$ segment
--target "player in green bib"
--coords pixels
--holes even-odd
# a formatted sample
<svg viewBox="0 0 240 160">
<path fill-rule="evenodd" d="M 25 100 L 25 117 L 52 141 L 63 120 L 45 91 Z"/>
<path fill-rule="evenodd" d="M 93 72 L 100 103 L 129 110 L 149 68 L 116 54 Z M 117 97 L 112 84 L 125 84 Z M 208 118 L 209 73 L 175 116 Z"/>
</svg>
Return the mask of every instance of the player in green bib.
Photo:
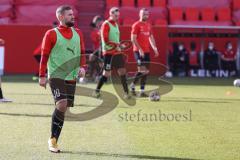
<svg viewBox="0 0 240 160">
<path fill-rule="evenodd" d="M 79 29 L 73 27 L 74 23 L 74 17 L 72 8 L 69 6 L 60 6 L 56 12 L 57 19 L 59 20 L 60 24 L 58 27 L 47 31 L 44 37 L 42 45 L 41 58 L 39 73 L 39 85 L 46 88 L 47 79 L 45 76 L 46 67 L 48 70 L 48 79 L 55 102 L 56 107 L 52 115 L 51 135 L 48 141 L 48 145 L 49 151 L 56 153 L 60 152 L 57 143 L 59 137 L 63 126 L 65 114 L 67 107 L 73 107 L 74 103 L 74 97 L 76 86 L 76 80 L 77 76 L 84 76 L 85 70 L 79 67 L 85 64 L 84 50 L 84 46 L 82 34 Z"/>
<path fill-rule="evenodd" d="M 100 91 L 103 85 L 111 75 L 111 71 L 113 67 L 117 69 L 118 75 L 120 76 L 120 80 L 123 88 L 124 93 L 123 98 L 128 99 L 130 98 L 127 81 L 126 75 L 125 62 L 125 56 L 121 53 L 119 51 L 119 47 L 118 49 L 117 47 L 115 51 L 110 51 L 110 46 L 107 44 L 112 43 L 119 44 L 120 42 L 120 34 L 117 22 L 119 18 L 120 13 L 118 7 L 114 7 L 110 9 L 109 14 L 110 15 L 109 19 L 105 21 L 102 25 L 101 30 L 101 41 L 104 60 L 103 74 L 102 75 L 98 83 L 95 91 L 92 96 L 99 98 L 100 96 Z"/>
</svg>

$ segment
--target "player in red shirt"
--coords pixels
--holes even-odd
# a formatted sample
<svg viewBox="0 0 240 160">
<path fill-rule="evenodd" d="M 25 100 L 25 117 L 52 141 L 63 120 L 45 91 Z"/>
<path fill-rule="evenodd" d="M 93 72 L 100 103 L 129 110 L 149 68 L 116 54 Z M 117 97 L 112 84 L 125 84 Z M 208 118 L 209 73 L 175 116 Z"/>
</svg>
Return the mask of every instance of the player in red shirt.
<svg viewBox="0 0 240 160">
<path fill-rule="evenodd" d="M 131 34 L 131 39 L 134 45 L 133 49 L 135 58 L 137 62 L 138 67 L 138 71 L 135 76 L 133 83 L 130 85 L 131 91 L 133 95 L 136 95 L 135 88 L 135 84 L 139 81 L 137 80 L 141 79 L 140 82 L 141 88 L 139 96 L 141 97 L 145 97 L 147 96 L 144 92 L 149 67 L 150 61 L 150 46 L 152 47 L 156 58 L 159 54 L 156 45 L 154 37 L 152 33 L 151 25 L 148 21 L 149 17 L 149 11 L 144 8 L 140 10 L 139 15 L 140 19 L 136 22 L 133 24 Z"/>
<path fill-rule="evenodd" d="M 58 138 L 59 138 L 64 121 L 65 113 L 67 111 L 67 107 L 73 107 L 74 101 L 74 97 L 76 85 L 76 67 L 83 66 L 85 63 L 85 59 L 84 55 L 85 53 L 84 42 L 82 34 L 80 30 L 74 27 L 74 17 L 72 7 L 63 5 L 57 8 L 56 13 L 57 18 L 61 24 L 57 28 L 51 29 L 47 31 L 43 39 L 41 53 L 41 59 L 39 71 L 39 85 L 46 88 L 47 79 L 45 76 L 45 72 L 48 65 L 48 79 L 52 92 L 55 102 L 56 107 L 52 115 L 51 136 L 49 139 L 48 144 L 49 151 L 56 153 L 60 152 L 57 145 Z M 84 76 L 84 69 L 80 69 L 77 76 Z M 78 60 L 70 63 L 68 57 Z M 79 60 L 79 56 L 81 56 L 81 62 L 76 62 Z M 67 67 L 63 64 L 68 64 Z"/>
<path fill-rule="evenodd" d="M 93 18 L 91 25 L 93 29 L 90 36 L 93 43 L 93 53 L 89 55 L 89 62 L 87 75 L 90 80 L 98 80 L 101 74 L 101 69 L 103 65 L 102 59 L 101 48 L 101 44 L 100 29 L 103 22 L 103 20 L 101 16 L 98 15 Z"/>
<path fill-rule="evenodd" d="M 35 50 L 33 52 L 33 56 L 38 64 L 40 64 L 41 58 L 41 53 L 42 43 L 38 45 L 36 49 L 35 47 Z M 58 22 L 54 21 L 56 22 L 53 22 L 53 28 L 54 28 L 58 26 Z M 39 75 L 39 69 L 35 75 L 38 76 L 36 78 L 37 79 Z M 35 76 L 33 78 L 35 79 Z"/>
<path fill-rule="evenodd" d="M 232 43 L 230 42 L 229 41 L 226 45 L 226 49 L 221 56 L 221 59 L 222 69 L 227 70 L 230 72 L 232 71 L 236 71 L 236 60 L 237 56 L 236 53 L 233 49 Z"/>
</svg>

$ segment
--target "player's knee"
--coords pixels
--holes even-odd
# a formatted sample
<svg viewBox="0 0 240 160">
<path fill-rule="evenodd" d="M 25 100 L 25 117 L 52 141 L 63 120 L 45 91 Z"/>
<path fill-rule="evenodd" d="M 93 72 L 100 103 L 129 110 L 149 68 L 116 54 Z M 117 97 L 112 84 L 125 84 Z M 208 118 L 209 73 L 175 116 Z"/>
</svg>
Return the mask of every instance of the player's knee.
<svg viewBox="0 0 240 160">
<path fill-rule="evenodd" d="M 67 100 L 68 99 L 61 99 L 63 100 L 59 100 L 56 104 L 57 109 L 62 112 L 66 112 L 68 103 Z"/>
<path fill-rule="evenodd" d="M 111 73 L 110 71 L 104 71 L 103 74 L 103 76 L 108 77 L 110 77 Z"/>
<path fill-rule="evenodd" d="M 92 54 L 90 54 L 89 57 L 89 61 L 91 62 L 96 60 L 96 56 Z"/>
<path fill-rule="evenodd" d="M 143 75 L 147 75 L 149 72 L 149 70 L 146 70 L 142 72 Z"/>
<path fill-rule="evenodd" d="M 121 75 L 125 75 L 126 73 L 126 69 L 124 68 L 120 68 L 119 70 L 118 68 L 118 73 L 121 77 Z"/>
<path fill-rule="evenodd" d="M 145 67 L 140 67 L 139 72 L 141 72 L 143 74 L 148 74 L 149 72 L 149 70 Z"/>
</svg>

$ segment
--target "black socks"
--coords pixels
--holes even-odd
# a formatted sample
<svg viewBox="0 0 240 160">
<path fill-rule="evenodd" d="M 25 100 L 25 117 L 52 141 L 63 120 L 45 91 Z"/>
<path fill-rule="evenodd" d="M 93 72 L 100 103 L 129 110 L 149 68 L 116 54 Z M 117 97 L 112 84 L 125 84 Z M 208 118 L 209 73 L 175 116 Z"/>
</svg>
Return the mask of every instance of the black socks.
<svg viewBox="0 0 240 160">
<path fill-rule="evenodd" d="M 53 137 L 57 139 L 58 140 L 60 134 L 63 126 L 64 120 L 64 115 L 65 113 L 60 111 L 56 109 L 55 109 L 52 115 L 52 119 L 51 134 L 51 138 L 53 138 Z"/>
<path fill-rule="evenodd" d="M 127 81 L 126 75 L 121 75 L 123 76 L 120 76 L 121 81 L 124 91 L 124 92 L 128 94 L 129 93 Z"/>
<path fill-rule="evenodd" d="M 103 75 L 102 75 L 97 85 L 96 92 L 99 92 L 104 83 L 107 82 L 107 77 Z"/>
<path fill-rule="evenodd" d="M 2 89 L 0 87 L 0 99 L 4 98 L 3 97 Z"/>
<path fill-rule="evenodd" d="M 141 78 L 142 74 L 141 72 L 137 72 L 135 75 L 134 79 L 133 84 L 136 84 L 140 78 Z"/>
</svg>

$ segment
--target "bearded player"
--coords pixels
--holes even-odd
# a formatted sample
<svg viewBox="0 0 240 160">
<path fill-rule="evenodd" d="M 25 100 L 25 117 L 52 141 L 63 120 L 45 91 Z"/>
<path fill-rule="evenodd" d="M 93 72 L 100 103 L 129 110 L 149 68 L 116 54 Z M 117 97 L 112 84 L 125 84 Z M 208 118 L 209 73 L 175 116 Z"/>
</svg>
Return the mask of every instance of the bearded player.
<svg viewBox="0 0 240 160">
<path fill-rule="evenodd" d="M 105 20 L 101 28 L 101 40 L 102 48 L 104 59 L 104 70 L 102 75 L 97 85 L 95 92 L 93 96 L 98 98 L 99 96 L 100 98 L 100 91 L 104 83 L 107 82 L 108 77 L 111 75 L 111 71 L 113 67 L 116 68 L 120 77 L 124 92 L 124 95 L 123 95 L 125 99 L 129 99 L 130 98 L 127 81 L 126 75 L 125 62 L 124 56 L 123 54 L 119 54 L 119 48 L 116 48 L 116 50 L 110 52 L 108 44 L 110 42 L 115 44 L 119 44 L 120 42 L 120 34 L 117 22 L 119 18 L 120 14 L 118 7 L 114 7 L 110 9 L 109 14 L 110 15 L 109 19 Z"/>
<path fill-rule="evenodd" d="M 140 92 L 139 97 L 144 97 L 149 96 L 144 93 L 145 86 L 150 65 L 150 46 L 152 47 L 155 54 L 155 57 L 158 57 L 159 54 L 156 45 L 154 37 L 152 33 L 151 25 L 148 21 L 149 17 L 149 11 L 144 8 L 140 10 L 139 15 L 140 19 L 136 22 L 133 24 L 131 34 L 131 39 L 133 43 L 134 47 L 133 46 L 134 56 L 137 62 L 137 73 L 136 73 L 133 81 L 130 86 L 132 95 L 136 95 L 135 88 L 135 86 L 139 80 L 140 78 Z"/>
<path fill-rule="evenodd" d="M 51 130 L 51 135 L 48 141 L 48 145 L 49 151 L 56 153 L 60 152 L 57 143 L 63 126 L 65 114 L 67 107 L 73 107 L 74 101 L 74 97 L 76 85 L 76 76 L 83 76 L 85 72 L 83 68 L 79 68 L 81 64 L 82 67 L 85 63 L 85 57 L 83 56 L 85 52 L 84 45 L 83 37 L 81 31 L 78 29 L 73 27 L 74 25 L 74 16 L 72 8 L 64 5 L 57 8 L 56 12 L 56 16 L 58 20 L 60 25 L 53 29 L 47 31 L 43 39 L 41 55 L 41 59 L 39 73 L 39 85 L 46 88 L 47 79 L 45 76 L 46 67 L 48 70 L 48 79 L 55 102 L 55 109 L 52 115 Z"/>
</svg>

